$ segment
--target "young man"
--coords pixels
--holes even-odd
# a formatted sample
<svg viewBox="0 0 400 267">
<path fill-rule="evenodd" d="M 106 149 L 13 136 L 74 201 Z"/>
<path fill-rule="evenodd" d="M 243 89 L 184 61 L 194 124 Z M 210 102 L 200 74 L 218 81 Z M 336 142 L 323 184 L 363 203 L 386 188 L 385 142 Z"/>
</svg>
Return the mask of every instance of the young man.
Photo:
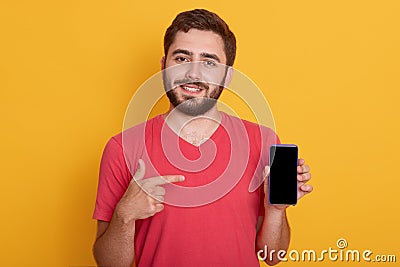
<svg viewBox="0 0 400 267">
<path fill-rule="evenodd" d="M 290 239 L 290 233 L 286 215 L 287 206 L 268 205 L 267 183 L 252 191 L 248 189 L 256 177 L 260 182 L 268 173 L 266 152 L 271 144 L 279 143 L 277 136 L 268 128 L 227 115 L 217 109 L 216 102 L 224 88 L 231 79 L 236 50 L 236 39 L 224 21 L 212 12 L 197 9 L 179 14 L 167 30 L 164 39 L 164 56 L 161 60 L 165 90 L 170 101 L 169 112 L 160 115 L 111 138 L 104 151 L 100 169 L 99 185 L 94 218 L 98 220 L 98 229 L 93 251 L 97 263 L 102 266 L 239 266 L 259 266 L 257 252 L 267 245 L 269 250 L 287 250 Z M 298 169 L 298 199 L 312 191 L 311 185 L 304 184 L 311 178 L 308 165 L 300 158 Z M 280 260 L 267 258 L 266 262 L 272 266 Z"/>
</svg>

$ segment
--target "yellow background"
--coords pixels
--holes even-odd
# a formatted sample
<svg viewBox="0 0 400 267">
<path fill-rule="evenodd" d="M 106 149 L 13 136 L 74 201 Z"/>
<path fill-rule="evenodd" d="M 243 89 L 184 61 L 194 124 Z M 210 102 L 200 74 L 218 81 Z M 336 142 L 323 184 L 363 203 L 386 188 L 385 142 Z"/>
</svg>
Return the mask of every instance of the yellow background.
<svg viewBox="0 0 400 267">
<path fill-rule="evenodd" d="M 0 194 L 1 219 L 0 266 L 82 266 L 95 265 L 90 252 L 95 233 L 95 222 L 91 218 L 95 199 L 99 161 L 106 140 L 121 130 L 125 110 L 135 90 L 151 75 L 158 72 L 164 31 L 178 12 L 197 7 L 209 8 L 226 20 L 238 38 L 238 52 L 235 67 L 249 76 L 262 89 L 272 108 L 278 133 L 284 143 L 298 143 L 301 155 L 312 167 L 314 192 L 289 211 L 292 233 L 291 249 L 322 249 L 336 248 L 336 240 L 341 237 L 346 238 L 350 249 L 370 249 L 376 254 L 395 254 L 400 262 L 399 238 L 400 154 L 400 104 L 400 52 L 400 1 L 322 1 L 318 0 L 288 1 L 116 1 L 21 1 L 1 0 L 0 5 L 0 106 L 1 121 L 0 142 L 1 185 Z M 342 266 L 341 262 L 331 263 L 327 262 L 313 264 L 293 263 L 289 266 Z M 395 266 L 391 263 L 378 266 Z"/>
</svg>

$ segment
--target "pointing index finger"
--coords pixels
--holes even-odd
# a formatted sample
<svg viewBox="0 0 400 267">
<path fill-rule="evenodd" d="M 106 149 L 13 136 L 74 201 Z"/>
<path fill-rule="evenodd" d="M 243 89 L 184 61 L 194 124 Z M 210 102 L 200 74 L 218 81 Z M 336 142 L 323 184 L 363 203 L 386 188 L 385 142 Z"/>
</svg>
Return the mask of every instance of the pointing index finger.
<svg viewBox="0 0 400 267">
<path fill-rule="evenodd" d="M 159 176 L 145 179 L 142 185 L 147 184 L 147 186 L 156 186 L 163 185 L 169 183 L 180 182 L 184 181 L 184 176 L 180 175 L 168 175 L 164 176 Z"/>
<path fill-rule="evenodd" d="M 165 184 L 166 183 L 183 182 L 185 179 L 186 178 L 182 175 L 169 175 L 165 176 L 163 176 L 161 177 L 165 180 Z"/>
</svg>

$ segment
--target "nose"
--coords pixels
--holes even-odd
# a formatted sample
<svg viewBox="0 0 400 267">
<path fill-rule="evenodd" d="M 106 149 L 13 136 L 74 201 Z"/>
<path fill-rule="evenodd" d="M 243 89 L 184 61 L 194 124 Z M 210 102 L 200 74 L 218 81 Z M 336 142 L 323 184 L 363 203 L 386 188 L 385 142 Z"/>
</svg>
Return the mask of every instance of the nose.
<svg viewBox="0 0 400 267">
<path fill-rule="evenodd" d="M 197 81 L 201 80 L 201 76 L 200 65 L 201 62 L 190 62 L 187 67 L 188 67 L 186 74 L 186 78 L 196 81 Z"/>
</svg>

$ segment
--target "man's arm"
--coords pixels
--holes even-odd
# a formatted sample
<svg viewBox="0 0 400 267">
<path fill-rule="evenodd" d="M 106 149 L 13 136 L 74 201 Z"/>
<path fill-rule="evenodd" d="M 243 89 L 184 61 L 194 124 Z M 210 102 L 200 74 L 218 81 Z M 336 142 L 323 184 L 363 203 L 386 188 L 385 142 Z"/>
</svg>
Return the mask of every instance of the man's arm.
<svg viewBox="0 0 400 267">
<path fill-rule="evenodd" d="M 98 221 L 98 227 L 96 240 L 93 249 L 94 258 L 99 266 L 126 267 L 134 266 L 135 258 L 134 238 L 135 234 L 135 220 L 148 218 L 163 210 L 164 206 L 162 203 L 164 202 L 165 189 L 161 186 L 167 183 L 183 181 L 183 176 L 179 175 L 161 176 L 143 179 L 145 172 L 145 165 L 143 160 L 139 160 L 139 167 L 124 194 L 116 206 L 110 222 Z"/>
<path fill-rule="evenodd" d="M 261 250 L 264 250 L 266 245 L 268 249 L 265 262 L 269 265 L 274 265 L 280 262 L 277 255 L 280 250 L 287 251 L 290 241 L 290 230 L 286 214 L 286 209 L 290 206 L 286 205 L 272 205 L 268 203 L 268 179 L 265 179 L 264 184 L 264 191 L 265 195 L 264 200 L 265 217 L 260 217 L 257 229 L 256 244 L 256 253 Z M 311 192 L 314 188 L 310 185 L 306 184 L 311 178 L 310 169 L 303 159 L 299 159 L 299 166 L 297 167 L 298 193 L 298 199 Z M 263 176 L 267 177 L 269 173 L 269 166 L 267 166 L 264 171 Z M 280 258 L 284 256 L 279 253 Z M 273 249 L 275 253 L 272 253 Z"/>
<path fill-rule="evenodd" d="M 96 240 L 93 248 L 93 252 L 95 259 L 99 266 L 134 266 L 134 245 L 135 223 L 125 224 L 117 220 L 113 220 L 110 222 L 98 221 L 97 234 Z"/>
<path fill-rule="evenodd" d="M 289 245 L 290 239 L 290 230 L 287 219 L 286 214 L 286 209 L 283 210 L 277 209 L 273 208 L 265 208 L 265 217 L 259 217 L 260 228 L 257 233 L 256 242 L 256 252 L 263 250 L 266 245 L 268 249 L 265 261 L 269 265 L 275 265 L 280 261 L 277 257 L 278 251 L 283 250 L 287 251 Z M 274 253 L 271 252 L 274 250 Z"/>
</svg>

